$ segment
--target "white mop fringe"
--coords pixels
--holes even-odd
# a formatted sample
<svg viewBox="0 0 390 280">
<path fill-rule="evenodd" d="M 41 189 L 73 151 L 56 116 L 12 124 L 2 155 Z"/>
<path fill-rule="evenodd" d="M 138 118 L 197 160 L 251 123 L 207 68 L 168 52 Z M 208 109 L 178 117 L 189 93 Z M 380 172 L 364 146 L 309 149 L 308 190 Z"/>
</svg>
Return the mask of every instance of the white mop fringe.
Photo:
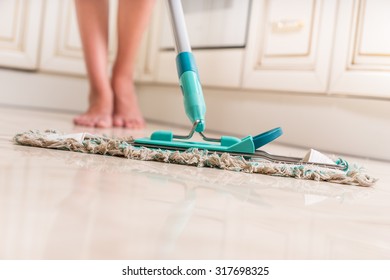
<svg viewBox="0 0 390 280">
<path fill-rule="evenodd" d="M 371 186 L 378 180 L 365 173 L 363 169 L 356 166 L 349 165 L 349 169 L 344 171 L 307 164 L 290 164 L 280 163 L 251 161 L 239 156 L 233 156 L 227 153 L 221 155 L 211 152 L 195 149 L 188 150 L 184 152 L 135 147 L 128 143 L 134 139 L 132 137 L 124 138 L 95 137 L 87 138 L 64 137 L 65 135 L 53 130 L 47 130 L 43 132 L 30 130 L 26 132 L 20 133 L 14 136 L 14 142 L 21 145 L 78 152 L 84 153 L 114 156 L 137 160 L 150 161 L 154 161 L 202 167 L 208 167 L 248 173 L 254 173 L 293 178 L 328 182 L 366 187 Z"/>
</svg>

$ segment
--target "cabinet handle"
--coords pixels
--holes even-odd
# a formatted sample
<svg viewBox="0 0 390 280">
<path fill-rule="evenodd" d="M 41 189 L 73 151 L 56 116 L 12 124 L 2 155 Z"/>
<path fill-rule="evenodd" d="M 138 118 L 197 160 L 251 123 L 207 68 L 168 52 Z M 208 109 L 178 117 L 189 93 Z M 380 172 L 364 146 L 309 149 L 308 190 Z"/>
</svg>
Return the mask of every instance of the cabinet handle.
<svg viewBox="0 0 390 280">
<path fill-rule="evenodd" d="M 280 20 L 272 22 L 271 23 L 272 28 L 272 32 L 276 33 L 280 33 L 297 32 L 301 30 L 304 26 L 304 22 L 302 20 L 298 20 L 292 19 L 294 20 Z"/>
</svg>

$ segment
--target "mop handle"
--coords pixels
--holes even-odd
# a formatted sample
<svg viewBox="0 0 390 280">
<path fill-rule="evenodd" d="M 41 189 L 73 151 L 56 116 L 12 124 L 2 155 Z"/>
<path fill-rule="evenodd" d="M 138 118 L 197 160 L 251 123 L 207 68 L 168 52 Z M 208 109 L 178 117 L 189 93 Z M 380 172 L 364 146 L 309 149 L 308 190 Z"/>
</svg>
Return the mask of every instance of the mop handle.
<svg viewBox="0 0 390 280">
<path fill-rule="evenodd" d="M 176 63 L 180 85 L 183 95 L 185 111 L 187 116 L 193 124 L 198 123 L 194 131 L 201 132 L 205 131 L 205 119 L 206 107 L 203 95 L 202 88 L 199 78 L 198 72 L 194 57 L 191 50 L 191 46 L 189 40 L 181 2 L 181 0 L 168 0 L 171 22 L 175 40 L 175 45 L 177 53 L 176 59 Z"/>
</svg>

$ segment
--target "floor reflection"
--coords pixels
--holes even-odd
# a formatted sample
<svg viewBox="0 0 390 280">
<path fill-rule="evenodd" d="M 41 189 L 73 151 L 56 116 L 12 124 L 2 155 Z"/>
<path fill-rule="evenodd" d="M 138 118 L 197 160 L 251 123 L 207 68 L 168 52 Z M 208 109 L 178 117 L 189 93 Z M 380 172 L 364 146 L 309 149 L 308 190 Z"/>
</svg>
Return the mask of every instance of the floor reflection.
<svg viewBox="0 0 390 280">
<path fill-rule="evenodd" d="M 197 186 L 228 192 L 242 199 L 254 200 L 260 189 L 277 189 L 302 194 L 304 195 L 304 204 L 308 204 L 318 203 L 328 198 L 336 198 L 340 203 L 367 198 L 375 192 L 375 188 L 364 188 L 324 182 L 319 182 L 289 178 L 285 178 L 255 174 L 249 174 L 237 172 L 187 166 L 171 164 L 144 161 L 130 160 L 108 156 L 84 154 L 73 152 L 18 146 L 14 145 L 13 149 L 28 157 L 32 156 L 53 158 L 60 159 L 69 166 L 113 174 L 117 173 L 122 174 L 130 172 L 140 173 L 151 178 L 158 178 L 161 180 L 168 180 L 171 182 L 180 182 L 187 185 L 191 184 Z"/>
</svg>

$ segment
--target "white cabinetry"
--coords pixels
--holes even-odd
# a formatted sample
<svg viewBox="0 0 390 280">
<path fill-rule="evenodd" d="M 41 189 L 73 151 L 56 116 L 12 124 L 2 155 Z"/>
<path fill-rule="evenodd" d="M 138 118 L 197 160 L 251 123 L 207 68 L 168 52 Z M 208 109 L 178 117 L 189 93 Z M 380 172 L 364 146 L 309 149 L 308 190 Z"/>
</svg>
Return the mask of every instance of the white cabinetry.
<svg viewBox="0 0 390 280">
<path fill-rule="evenodd" d="M 340 2 L 338 13 L 338 23 L 335 36 L 335 50 L 333 58 L 333 64 L 330 89 L 330 93 L 338 93 L 354 95 L 381 97 L 390 98 L 390 37 L 388 33 L 390 25 L 390 1 L 380 0 L 345 0 Z"/>
<path fill-rule="evenodd" d="M 211 1 L 200 1 L 194 2 L 183 0 L 183 4 L 191 42 L 200 72 L 202 84 L 207 86 L 279 91 L 290 91 L 316 93 L 326 93 L 328 89 L 329 73 L 332 51 L 333 37 L 336 20 L 337 0 L 296 0 L 292 1 L 276 0 L 230 1 L 225 0 Z M 170 26 L 165 5 L 160 5 L 161 14 L 157 20 L 160 24 L 156 24 L 154 54 L 150 56 L 154 62 L 153 69 L 154 76 L 153 81 L 164 83 L 177 83 L 174 54 Z"/>
<path fill-rule="evenodd" d="M 280 91 L 351 95 L 369 97 L 390 98 L 390 37 L 387 33 L 390 22 L 390 1 L 379 0 L 213 0 L 182 0 L 190 37 L 203 85 L 222 88 L 236 88 L 269 91 Z M 44 1 L 40 0 L 1 0 L 0 5 L 0 67 L 6 67 L 81 75 L 86 74 L 73 0 Z M 176 70 L 171 27 L 167 15 L 166 1 L 157 1 L 152 23 L 142 45 L 137 66 L 136 77 L 138 81 L 177 84 Z M 117 0 L 111 0 L 110 5 L 110 62 L 114 59 L 116 46 L 116 22 Z"/>
<path fill-rule="evenodd" d="M 328 76 L 328 70 L 332 45 L 332 34 L 334 29 L 336 0 L 296 0 L 292 1 L 276 0 L 254 0 L 252 6 L 250 19 L 249 38 L 246 53 L 243 81 L 243 88 L 274 90 L 309 92 L 325 92 L 327 88 Z"/>
<path fill-rule="evenodd" d="M 247 30 L 247 20 L 251 1 L 247 0 L 217 0 L 213 1 L 205 0 L 197 1 L 183 0 L 183 7 L 186 18 L 187 26 L 190 39 L 193 50 L 200 73 L 200 77 L 203 85 L 207 86 L 230 87 L 236 87 L 240 86 L 243 62 L 244 58 Z M 154 50 L 154 81 L 165 83 L 177 83 L 177 74 L 175 63 L 175 58 L 176 54 L 173 48 L 172 30 L 167 15 L 167 7 L 164 3 L 159 6 L 160 13 L 155 21 L 160 22 L 155 26 L 158 30 L 154 35 L 156 43 Z"/>
<path fill-rule="evenodd" d="M 45 71 L 85 75 L 86 73 L 81 42 L 78 29 L 76 13 L 73 0 L 58 0 L 54 1 L 46 1 L 44 21 L 41 54 L 40 69 Z M 110 1 L 110 42 L 109 49 L 111 62 L 114 56 L 115 48 L 115 42 L 114 38 L 116 34 L 115 30 L 117 1 Z"/>
<path fill-rule="evenodd" d="M 0 67 L 8 67 L 33 70 L 37 68 L 39 39 L 41 18 L 41 13 L 43 5 L 42 0 L 0 0 Z"/>
<path fill-rule="evenodd" d="M 222 0 L 199 0 L 195 1 L 187 0 L 182 0 L 183 8 L 185 14 L 187 27 L 192 47 L 197 49 L 202 48 L 241 47 L 245 47 L 247 24 L 249 12 L 250 0 L 236 0 L 232 1 Z M 161 33 L 164 34 L 161 38 L 161 48 L 174 48 L 171 24 L 166 11 L 168 7 L 163 7 L 164 11 L 162 20 Z"/>
</svg>

